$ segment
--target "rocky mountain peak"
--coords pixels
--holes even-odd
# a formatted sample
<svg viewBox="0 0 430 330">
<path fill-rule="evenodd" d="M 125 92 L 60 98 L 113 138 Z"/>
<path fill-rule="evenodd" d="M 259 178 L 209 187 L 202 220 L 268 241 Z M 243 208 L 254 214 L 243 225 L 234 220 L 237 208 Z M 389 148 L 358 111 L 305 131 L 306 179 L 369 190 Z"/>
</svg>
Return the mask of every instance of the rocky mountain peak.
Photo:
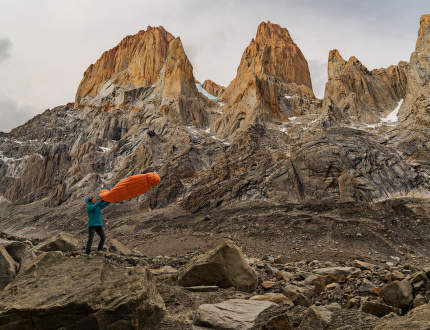
<svg viewBox="0 0 430 330">
<path fill-rule="evenodd" d="M 420 27 L 418 32 L 418 36 L 416 44 L 416 51 L 422 51 L 429 50 L 430 48 L 430 14 L 425 14 L 427 15 L 422 15 L 420 21 Z"/>
<path fill-rule="evenodd" d="M 291 38 L 288 30 L 270 22 L 263 22 L 258 27 L 256 36 L 245 50 L 242 56 L 235 78 L 226 89 L 223 95 L 223 100 L 227 105 L 226 110 L 228 118 L 223 118 L 224 123 L 218 123 L 216 130 L 221 129 L 225 135 L 233 133 L 237 125 L 237 121 L 242 122 L 241 127 L 248 126 L 259 121 L 276 120 L 285 120 L 289 116 L 297 114 L 295 103 L 287 100 L 291 96 L 296 95 L 300 98 L 314 99 L 311 80 L 307 61 L 298 47 Z M 302 113 L 313 107 L 307 100 L 299 103 L 309 105 Z M 233 114 L 230 109 L 234 109 Z"/>
<path fill-rule="evenodd" d="M 226 88 L 216 83 L 211 80 L 205 80 L 202 86 L 208 93 L 217 97 L 222 97 L 223 94 Z"/>
<path fill-rule="evenodd" d="M 163 97 L 172 97 L 181 95 L 188 96 L 194 96 L 199 94 L 195 85 L 195 80 L 193 74 L 193 68 L 185 53 L 182 43 L 179 36 L 169 43 L 168 51 L 162 79 L 160 81 L 159 86 L 163 85 Z"/>
<path fill-rule="evenodd" d="M 341 73 L 344 68 L 346 64 L 346 62 L 340 54 L 338 50 L 334 49 L 329 52 L 328 63 L 328 77 L 330 78 L 335 76 Z"/>
<path fill-rule="evenodd" d="M 281 25 L 271 23 L 270 21 L 266 22 L 261 22 L 258 27 L 255 39 L 256 42 L 260 44 L 266 44 L 270 42 L 273 43 L 282 43 L 280 42 L 288 40 L 293 43 L 293 41 L 287 29 L 280 26 Z"/>
<path fill-rule="evenodd" d="M 104 89 L 108 89 L 112 86 L 118 86 L 132 88 L 148 86 L 152 84 L 156 81 L 165 61 L 170 42 L 175 38 L 161 26 L 157 27 L 148 26 L 147 31 L 143 30 L 133 35 L 127 36 L 115 47 L 103 53 L 95 64 L 91 64 L 85 72 L 76 94 L 75 101 L 77 105 L 87 105 L 89 100 L 95 98 Z"/>
</svg>

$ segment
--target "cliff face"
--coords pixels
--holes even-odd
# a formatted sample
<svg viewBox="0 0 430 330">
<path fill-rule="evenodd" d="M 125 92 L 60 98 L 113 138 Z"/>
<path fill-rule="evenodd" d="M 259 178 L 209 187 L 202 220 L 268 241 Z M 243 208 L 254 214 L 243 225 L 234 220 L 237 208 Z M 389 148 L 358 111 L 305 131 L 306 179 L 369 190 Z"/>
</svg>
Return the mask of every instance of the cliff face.
<svg viewBox="0 0 430 330">
<path fill-rule="evenodd" d="M 226 89 L 222 98 L 227 105 L 225 111 L 227 116 L 215 125 L 215 129 L 222 135 L 230 135 L 239 127 L 244 128 L 256 122 L 272 120 L 284 120 L 298 113 L 313 112 L 319 105 L 314 96 L 307 62 L 302 53 L 289 34 L 288 30 L 270 22 L 263 22 L 258 27 L 256 36 L 245 50 L 238 68 L 236 76 Z M 297 96 L 306 100 L 296 103 L 288 99 L 292 96 Z M 297 108 L 298 103 L 302 105 L 301 109 Z"/>
<path fill-rule="evenodd" d="M 430 82 L 430 14 L 421 16 L 415 51 L 411 55 L 410 60 L 410 64 L 408 72 L 408 85 L 407 92 L 408 96 L 407 101 L 408 103 L 413 101 L 414 95 L 418 94 L 421 88 Z"/>
<path fill-rule="evenodd" d="M 383 117 L 391 112 L 397 106 L 399 101 L 405 97 L 407 80 L 406 74 L 408 66 L 407 62 L 401 62 L 395 66 L 391 66 L 385 69 L 378 69 L 370 71 L 356 58 L 352 57 L 346 62 L 337 50 L 333 50 L 329 52 L 328 65 L 328 81 L 326 84 L 324 98 L 324 106 L 329 115 L 332 120 L 355 120 L 367 123 L 376 123 Z"/>
<path fill-rule="evenodd" d="M 205 80 L 202 86 L 208 93 L 219 98 L 221 98 L 226 88 L 223 86 L 219 85 L 214 82 L 210 80 Z"/>
<path fill-rule="evenodd" d="M 175 38 L 161 26 L 159 27 L 148 27 L 146 31 L 143 30 L 134 35 L 126 37 L 115 47 L 110 50 L 103 53 L 99 60 L 94 64 L 90 65 L 86 71 L 77 91 L 75 101 L 77 105 L 83 105 L 87 103 L 85 99 L 90 99 L 97 96 L 103 87 L 107 88 L 106 83 L 110 81 L 110 85 L 130 88 L 143 87 L 151 85 L 157 80 L 159 73 L 163 66 L 168 52 L 169 43 Z"/>
</svg>

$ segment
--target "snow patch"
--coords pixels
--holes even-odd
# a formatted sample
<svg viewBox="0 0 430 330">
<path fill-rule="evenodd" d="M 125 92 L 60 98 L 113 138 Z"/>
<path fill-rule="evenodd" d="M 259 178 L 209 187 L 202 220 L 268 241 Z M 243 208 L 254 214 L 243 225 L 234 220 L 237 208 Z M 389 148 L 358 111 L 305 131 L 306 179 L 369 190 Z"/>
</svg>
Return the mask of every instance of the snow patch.
<svg viewBox="0 0 430 330">
<path fill-rule="evenodd" d="M 219 98 L 209 93 L 203 88 L 202 84 L 196 84 L 196 86 L 199 92 L 209 99 L 212 100 L 214 100 L 218 102 L 221 100 Z"/>
<path fill-rule="evenodd" d="M 381 118 L 381 122 L 390 123 L 394 123 L 398 121 L 398 112 L 400 108 L 403 103 L 403 99 L 401 99 L 398 103 L 397 107 L 390 113 L 387 117 Z"/>
<path fill-rule="evenodd" d="M 100 149 L 105 153 L 112 151 L 111 150 L 111 148 L 105 147 L 103 147 L 99 146 Z"/>
<path fill-rule="evenodd" d="M 287 118 L 291 121 L 294 121 L 298 118 L 295 116 Z"/>
<path fill-rule="evenodd" d="M 283 96 L 287 99 L 290 99 L 294 96 L 287 95 Z"/>
</svg>

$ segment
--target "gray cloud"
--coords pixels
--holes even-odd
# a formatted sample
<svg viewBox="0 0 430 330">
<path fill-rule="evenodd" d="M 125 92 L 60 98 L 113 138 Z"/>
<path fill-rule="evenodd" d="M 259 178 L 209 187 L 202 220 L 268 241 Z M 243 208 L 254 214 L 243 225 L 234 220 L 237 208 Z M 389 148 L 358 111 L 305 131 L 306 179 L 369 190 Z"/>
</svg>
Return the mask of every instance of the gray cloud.
<svg viewBox="0 0 430 330">
<path fill-rule="evenodd" d="M 28 105 L 20 105 L 14 100 L 0 93 L 0 112 L 1 116 L 0 127 L 0 131 L 6 132 L 32 118 L 38 112 L 36 108 Z"/>
<path fill-rule="evenodd" d="M 324 94 L 325 84 L 326 83 L 328 78 L 326 77 L 328 76 L 327 69 L 327 63 L 324 62 L 319 60 L 311 59 L 312 60 L 308 60 L 308 62 L 309 70 L 311 75 L 312 85 L 315 96 L 319 98 L 323 98 Z"/>
<path fill-rule="evenodd" d="M 5 38 L 0 38 L 0 62 L 6 59 L 10 56 L 9 53 L 9 51 L 12 45 L 12 43 L 9 39 Z"/>
</svg>

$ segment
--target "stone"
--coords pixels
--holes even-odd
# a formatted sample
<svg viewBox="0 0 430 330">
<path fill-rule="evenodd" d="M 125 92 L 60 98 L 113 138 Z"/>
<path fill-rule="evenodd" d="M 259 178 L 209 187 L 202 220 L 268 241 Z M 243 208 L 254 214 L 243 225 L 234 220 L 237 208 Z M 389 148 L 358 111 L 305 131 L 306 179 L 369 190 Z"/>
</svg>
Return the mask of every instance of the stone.
<svg viewBox="0 0 430 330">
<path fill-rule="evenodd" d="M 418 271 L 420 272 L 416 272 L 409 276 L 408 277 L 409 283 L 413 285 L 414 283 L 421 282 L 427 282 L 428 280 L 426 273 L 423 271 Z"/>
<path fill-rule="evenodd" d="M 61 251 L 66 252 L 75 251 L 79 249 L 79 244 L 78 240 L 73 237 L 73 236 L 69 234 L 64 232 L 60 232 L 60 233 L 52 237 L 47 239 L 41 243 L 35 246 L 35 250 L 42 251 Z"/>
<path fill-rule="evenodd" d="M 177 274 L 178 271 L 174 268 L 168 265 L 167 265 L 157 269 L 150 269 L 151 273 L 155 275 L 173 275 Z"/>
<path fill-rule="evenodd" d="M 391 306 L 385 304 L 380 302 L 367 300 L 363 302 L 362 303 L 360 308 L 363 312 L 368 313 L 374 315 L 378 317 L 382 317 L 388 314 L 393 312 L 399 315 L 401 314 L 401 310 L 398 308 Z"/>
<path fill-rule="evenodd" d="M 400 280 L 400 281 L 404 279 L 405 279 L 405 275 L 399 271 L 395 270 L 391 273 L 391 276 L 392 280 Z"/>
<path fill-rule="evenodd" d="M 376 266 L 376 265 L 366 262 L 359 260 L 354 260 L 353 262 L 353 266 L 362 269 L 373 270 Z"/>
<path fill-rule="evenodd" d="M 4 290 L 2 289 L 15 278 L 17 272 L 18 266 L 18 265 L 14 260 L 8 253 L 4 247 L 0 245 L 0 290 Z"/>
<path fill-rule="evenodd" d="M 117 240 L 115 239 L 109 239 L 109 241 L 108 246 L 110 247 L 107 249 L 111 252 L 126 256 L 132 254 L 132 251 L 127 247 Z"/>
<path fill-rule="evenodd" d="M 314 273 L 321 275 L 355 275 L 361 272 L 360 271 L 359 269 L 354 267 L 342 267 L 338 266 L 340 267 L 331 267 L 315 269 Z"/>
<path fill-rule="evenodd" d="M 289 272 L 285 271 L 281 271 L 278 273 L 278 277 L 283 280 L 287 282 L 294 278 L 295 275 Z"/>
<path fill-rule="evenodd" d="M 415 308 L 422 305 L 426 304 L 427 302 L 426 298 L 422 295 L 421 294 L 417 294 L 414 299 L 412 303 L 412 308 Z"/>
<path fill-rule="evenodd" d="M 412 288 L 407 280 L 400 281 L 394 281 L 384 286 L 380 294 L 384 301 L 389 305 L 401 308 L 404 308 L 409 306 L 413 299 Z"/>
<path fill-rule="evenodd" d="M 302 306 L 307 307 L 311 306 L 311 302 L 303 293 L 301 288 L 293 285 L 288 285 L 282 288 L 282 293 L 287 297 L 297 306 Z"/>
<path fill-rule="evenodd" d="M 276 285 L 276 282 L 270 281 L 265 281 L 261 283 L 261 286 L 265 289 L 269 289 Z"/>
<path fill-rule="evenodd" d="M 392 330 L 415 329 L 429 329 L 430 311 L 430 304 L 426 304 L 413 309 L 408 313 L 401 317 L 389 318 L 386 320 L 381 320 L 374 328 L 374 330 Z"/>
<path fill-rule="evenodd" d="M 277 309 L 277 304 L 267 301 L 248 300 L 240 299 L 231 299 L 217 304 L 204 304 L 199 306 L 196 313 L 194 321 L 194 325 L 218 329 L 250 329 L 254 327 L 262 313 Z"/>
<path fill-rule="evenodd" d="M 30 250 L 33 248 L 32 244 L 29 242 L 13 241 L 8 244 L 5 247 L 10 256 L 16 261 L 22 264 L 25 260 L 34 258 L 34 252 Z"/>
<path fill-rule="evenodd" d="M 333 313 L 324 307 L 320 306 L 312 306 L 307 309 L 302 321 L 297 329 L 304 330 L 323 329 L 328 326 L 332 319 Z"/>
<path fill-rule="evenodd" d="M 294 303 L 282 293 L 267 293 L 263 295 L 256 295 L 251 297 L 250 300 L 269 301 L 270 301 L 279 305 L 285 305 L 294 306 Z"/>
<path fill-rule="evenodd" d="M 232 241 L 228 240 L 214 249 L 193 259 L 184 267 L 179 270 L 178 277 L 178 283 L 183 286 L 212 285 L 216 285 L 223 288 L 233 286 L 237 289 L 243 291 L 253 291 L 257 286 L 258 282 L 256 273 L 252 269 L 247 263 L 240 249 Z"/>
<path fill-rule="evenodd" d="M 215 292 L 219 290 L 219 287 L 215 286 L 195 286 L 191 287 L 185 287 L 186 290 L 193 292 Z"/>
<path fill-rule="evenodd" d="M 290 321 L 287 313 L 284 313 L 273 317 L 267 321 L 263 321 L 261 325 L 261 329 L 264 330 L 293 330 L 295 329 L 292 325 Z"/>
<path fill-rule="evenodd" d="M 360 293 L 369 293 L 374 294 L 375 291 L 374 291 L 376 287 L 373 283 L 366 279 L 363 279 L 361 284 L 358 289 Z"/>
<path fill-rule="evenodd" d="M 0 295 L 0 328 L 6 328 L 25 329 L 27 324 L 31 324 L 33 328 L 52 328 L 85 329 L 116 328 L 126 329 L 135 328 L 159 328 L 159 324 L 165 313 L 164 303 L 156 288 L 155 281 L 147 269 L 139 266 L 130 268 L 122 267 L 114 264 L 105 258 L 96 258 L 89 260 L 83 255 L 76 258 L 65 256 L 59 251 L 43 252 L 31 266 L 23 269 L 15 279 Z"/>
</svg>

